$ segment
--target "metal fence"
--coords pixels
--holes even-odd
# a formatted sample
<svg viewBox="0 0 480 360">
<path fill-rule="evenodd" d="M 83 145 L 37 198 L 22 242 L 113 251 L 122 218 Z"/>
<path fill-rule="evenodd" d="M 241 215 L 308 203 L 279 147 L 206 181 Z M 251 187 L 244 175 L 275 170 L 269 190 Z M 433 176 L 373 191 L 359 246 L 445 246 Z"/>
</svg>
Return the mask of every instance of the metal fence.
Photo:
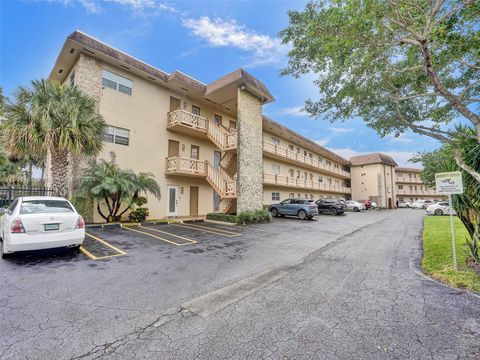
<svg viewBox="0 0 480 360">
<path fill-rule="evenodd" d="M 4 207 L 9 205 L 15 198 L 23 196 L 55 196 L 54 192 L 50 189 L 45 187 L 29 187 L 9 186 L 4 187 L 0 187 L 0 207 Z"/>
</svg>

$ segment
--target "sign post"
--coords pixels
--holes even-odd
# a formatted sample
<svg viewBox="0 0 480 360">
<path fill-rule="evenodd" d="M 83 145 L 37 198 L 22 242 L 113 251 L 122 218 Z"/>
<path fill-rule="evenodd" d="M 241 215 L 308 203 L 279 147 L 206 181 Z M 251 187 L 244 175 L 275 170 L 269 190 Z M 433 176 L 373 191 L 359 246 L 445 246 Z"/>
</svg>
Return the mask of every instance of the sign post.
<svg viewBox="0 0 480 360">
<path fill-rule="evenodd" d="M 435 175 L 436 189 L 437 193 L 441 194 L 448 195 L 449 209 L 450 224 L 451 230 L 452 250 L 454 270 L 458 272 L 458 268 L 456 252 L 456 245 L 454 228 L 453 213 L 452 198 L 452 194 L 463 194 L 463 185 L 461 172 L 458 171 L 456 172 L 436 173 Z"/>
</svg>

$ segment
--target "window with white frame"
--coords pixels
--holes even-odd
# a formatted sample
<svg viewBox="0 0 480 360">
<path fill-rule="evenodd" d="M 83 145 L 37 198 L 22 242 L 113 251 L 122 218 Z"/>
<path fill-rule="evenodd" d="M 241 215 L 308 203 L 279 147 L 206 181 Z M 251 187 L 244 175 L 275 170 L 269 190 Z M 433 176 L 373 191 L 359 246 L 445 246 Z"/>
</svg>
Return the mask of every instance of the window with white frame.
<svg viewBox="0 0 480 360">
<path fill-rule="evenodd" d="M 319 183 L 323 183 L 323 177 L 322 176 L 318 176 L 318 181 Z"/>
<path fill-rule="evenodd" d="M 272 143 L 276 145 L 280 145 L 280 140 L 278 138 L 272 137 Z"/>
<path fill-rule="evenodd" d="M 280 165 L 274 164 L 272 164 L 272 170 L 273 174 L 277 175 L 280 174 Z"/>
<path fill-rule="evenodd" d="M 400 190 L 403 190 L 403 185 L 398 185 L 398 189 Z"/>
<path fill-rule="evenodd" d="M 289 177 L 292 178 L 294 177 L 294 169 L 289 169 Z"/>
<path fill-rule="evenodd" d="M 294 193 L 290 193 L 289 196 L 289 198 L 294 198 L 295 194 Z"/>
<path fill-rule="evenodd" d="M 130 130 L 122 128 L 107 125 L 104 131 L 103 136 L 103 141 L 123 145 L 129 145 L 129 142 Z"/>
<path fill-rule="evenodd" d="M 129 95 L 132 95 L 133 81 L 117 74 L 111 72 L 107 70 L 103 70 L 102 75 L 103 76 L 102 83 L 103 86 Z"/>
<path fill-rule="evenodd" d="M 272 192 L 272 201 L 279 201 L 280 199 L 280 193 L 278 192 Z"/>
</svg>

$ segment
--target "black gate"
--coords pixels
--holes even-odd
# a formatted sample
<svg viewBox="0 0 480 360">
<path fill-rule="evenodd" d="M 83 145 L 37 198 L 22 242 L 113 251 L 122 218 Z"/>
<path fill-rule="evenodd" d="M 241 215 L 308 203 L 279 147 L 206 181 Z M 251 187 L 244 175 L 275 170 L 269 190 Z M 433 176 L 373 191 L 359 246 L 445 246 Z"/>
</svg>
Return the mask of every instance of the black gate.
<svg viewBox="0 0 480 360">
<path fill-rule="evenodd" d="M 54 191 L 45 187 L 27 187 L 9 186 L 6 187 L 0 187 L 0 207 L 5 207 L 9 205 L 15 198 L 23 196 L 54 196 Z"/>
</svg>

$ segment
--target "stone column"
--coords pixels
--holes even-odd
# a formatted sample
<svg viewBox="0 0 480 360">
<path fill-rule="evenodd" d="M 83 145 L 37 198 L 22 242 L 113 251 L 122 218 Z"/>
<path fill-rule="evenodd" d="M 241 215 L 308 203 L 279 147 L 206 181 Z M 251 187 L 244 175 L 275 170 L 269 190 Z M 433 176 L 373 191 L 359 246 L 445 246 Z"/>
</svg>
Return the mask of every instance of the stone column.
<svg viewBox="0 0 480 360">
<path fill-rule="evenodd" d="M 238 133 L 237 180 L 237 212 L 250 211 L 262 209 L 263 203 L 263 176 L 262 172 L 263 168 L 262 139 L 262 100 L 241 87 L 237 91 L 237 95 L 238 107 L 237 111 Z"/>
</svg>

